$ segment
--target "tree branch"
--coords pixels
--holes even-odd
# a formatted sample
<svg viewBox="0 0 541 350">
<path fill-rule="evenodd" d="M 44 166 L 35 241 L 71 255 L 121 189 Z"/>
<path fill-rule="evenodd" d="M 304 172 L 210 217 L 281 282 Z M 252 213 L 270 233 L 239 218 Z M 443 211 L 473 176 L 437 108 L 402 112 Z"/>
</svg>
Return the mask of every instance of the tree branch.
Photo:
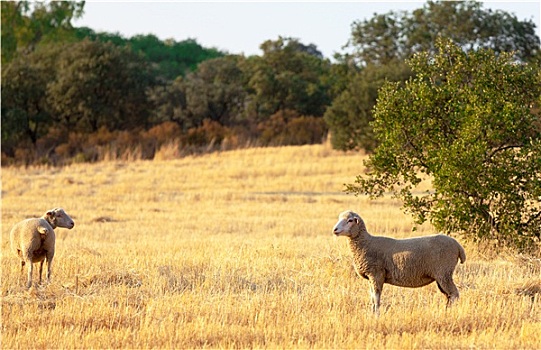
<svg viewBox="0 0 541 350">
<path fill-rule="evenodd" d="M 507 150 L 507 149 L 520 148 L 524 147 L 525 146 L 521 144 L 519 145 L 504 145 L 492 150 L 492 152 L 486 156 L 485 160 L 486 161 L 494 156 L 496 153 Z"/>
</svg>

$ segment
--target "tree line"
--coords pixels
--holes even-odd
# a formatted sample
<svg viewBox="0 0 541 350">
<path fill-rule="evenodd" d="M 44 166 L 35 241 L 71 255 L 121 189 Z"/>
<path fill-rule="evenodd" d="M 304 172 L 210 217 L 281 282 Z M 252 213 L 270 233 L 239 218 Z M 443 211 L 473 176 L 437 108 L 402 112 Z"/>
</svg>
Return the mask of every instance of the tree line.
<svg viewBox="0 0 541 350">
<path fill-rule="evenodd" d="M 437 51 L 435 43 L 439 35 L 449 38 L 466 52 L 487 48 L 497 53 L 512 52 L 518 63 L 538 66 L 540 61 L 539 39 L 532 21 L 520 21 L 513 15 L 499 11 L 484 10 L 480 2 L 429 2 L 414 12 L 391 12 L 353 23 L 349 44 L 351 54 L 336 54 L 333 61 L 324 57 L 314 44 L 305 44 L 294 38 L 282 37 L 261 43 L 262 54 L 253 56 L 233 55 L 211 48 L 204 48 L 192 39 L 178 42 L 171 39 L 163 41 L 150 34 L 127 38 L 111 33 L 98 33 L 90 28 L 74 28 L 71 21 L 84 15 L 84 2 L 58 2 L 38 3 L 20 2 L 2 2 L 2 159 L 4 163 L 35 163 L 65 164 L 74 161 L 92 161 L 138 147 L 142 158 L 152 158 L 160 147 L 174 140 L 182 150 L 191 151 L 210 147 L 238 147 L 246 145 L 280 145 L 318 143 L 330 132 L 333 147 L 344 150 L 361 149 L 372 152 L 381 141 L 377 139 L 372 126 L 374 108 L 380 87 L 387 81 L 404 82 L 415 75 L 406 62 L 417 53 Z"/>
</svg>

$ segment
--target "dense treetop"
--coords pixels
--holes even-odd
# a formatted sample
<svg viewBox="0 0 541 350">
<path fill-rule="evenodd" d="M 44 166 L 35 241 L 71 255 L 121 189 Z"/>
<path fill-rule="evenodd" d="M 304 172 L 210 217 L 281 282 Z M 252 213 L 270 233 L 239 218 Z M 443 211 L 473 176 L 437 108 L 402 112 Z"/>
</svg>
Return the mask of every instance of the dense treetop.
<svg viewBox="0 0 541 350">
<path fill-rule="evenodd" d="M 145 35 L 137 35 L 130 38 L 125 38 L 118 34 L 113 34 L 104 32 L 98 33 L 89 28 L 84 27 L 76 29 L 75 34 L 77 38 L 81 40 L 86 39 L 103 42 L 110 42 L 119 47 L 129 47 L 134 53 L 140 53 L 148 61 L 156 66 L 156 73 L 162 80 L 173 80 L 179 76 L 182 76 L 196 69 L 198 64 L 208 59 L 224 56 L 224 53 L 212 48 L 204 48 L 193 39 L 189 39 L 178 42 L 172 39 L 163 41 L 151 34 Z"/>
<path fill-rule="evenodd" d="M 374 63 L 379 64 L 386 64 L 397 59 L 401 60 L 409 58 L 415 53 L 425 51 L 434 52 L 436 40 L 439 36 L 450 39 L 466 51 L 488 48 L 498 52 L 514 52 L 517 59 L 527 61 L 539 54 L 539 39 L 536 34 L 536 28 L 532 21 L 519 21 L 515 16 L 502 11 L 484 10 L 482 2 L 474 1 L 428 1 L 423 7 L 411 12 L 396 12 L 392 11 L 386 14 L 379 14 L 367 20 L 358 21 L 353 24 L 352 35 L 349 43 L 356 51 L 356 55 L 362 64 Z"/>
</svg>

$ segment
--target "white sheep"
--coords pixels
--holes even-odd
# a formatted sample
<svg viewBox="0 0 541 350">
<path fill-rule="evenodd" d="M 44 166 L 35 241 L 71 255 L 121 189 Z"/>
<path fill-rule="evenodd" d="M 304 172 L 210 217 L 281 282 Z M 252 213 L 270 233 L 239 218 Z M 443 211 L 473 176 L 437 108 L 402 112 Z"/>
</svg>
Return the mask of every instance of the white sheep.
<svg viewBox="0 0 541 350">
<path fill-rule="evenodd" d="M 333 229 L 333 233 L 337 236 L 345 236 L 350 238 L 350 246 L 354 255 L 354 261 L 357 274 L 369 280 L 372 305 L 375 313 L 379 313 L 380 297 L 384 283 L 402 287 L 408 287 L 415 288 L 424 286 L 436 281 L 440 291 L 447 297 L 447 307 L 460 297 L 452 278 L 453 273 L 459 259 L 463 264 L 466 259 L 465 252 L 462 246 L 454 239 L 445 235 L 437 235 L 404 239 L 396 239 L 380 236 L 373 236 L 368 233 L 364 222 L 360 216 L 352 211 L 346 211 L 339 214 L 339 219 Z"/>
<path fill-rule="evenodd" d="M 71 229 L 74 227 L 74 222 L 62 208 L 56 208 L 46 212 L 41 218 L 32 218 L 24 220 L 14 225 L 10 232 L 11 250 L 21 259 L 21 271 L 23 271 L 25 264 L 28 264 L 28 269 L 27 288 L 31 287 L 32 283 L 33 263 L 40 262 L 39 277 L 40 284 L 42 280 L 42 271 L 45 258 L 47 261 L 47 279 L 50 283 L 52 268 L 52 264 L 55 252 L 55 235 L 54 228 L 61 227 Z"/>
</svg>

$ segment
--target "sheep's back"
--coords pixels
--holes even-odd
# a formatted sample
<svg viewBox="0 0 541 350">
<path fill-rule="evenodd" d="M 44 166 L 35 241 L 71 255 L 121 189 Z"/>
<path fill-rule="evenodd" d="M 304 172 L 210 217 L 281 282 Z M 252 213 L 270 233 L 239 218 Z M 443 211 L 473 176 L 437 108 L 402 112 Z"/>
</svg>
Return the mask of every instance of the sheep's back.
<svg viewBox="0 0 541 350">
<path fill-rule="evenodd" d="M 54 249 L 55 239 L 54 231 L 48 222 L 42 218 L 30 218 L 22 221 L 14 225 L 10 233 L 10 238 L 12 251 L 19 256 L 19 251 L 23 252 L 28 251 L 34 251 L 40 249 L 48 250 L 50 249 Z M 44 240 L 42 240 L 40 231 L 44 231 L 48 231 Z"/>
<path fill-rule="evenodd" d="M 453 238 L 443 235 L 420 237 L 400 240 L 384 237 L 378 237 L 376 244 L 387 251 L 385 258 L 386 282 L 391 284 L 408 287 L 421 287 L 434 281 L 436 277 L 452 273 L 458 261 L 459 255 L 459 244 Z"/>
</svg>

